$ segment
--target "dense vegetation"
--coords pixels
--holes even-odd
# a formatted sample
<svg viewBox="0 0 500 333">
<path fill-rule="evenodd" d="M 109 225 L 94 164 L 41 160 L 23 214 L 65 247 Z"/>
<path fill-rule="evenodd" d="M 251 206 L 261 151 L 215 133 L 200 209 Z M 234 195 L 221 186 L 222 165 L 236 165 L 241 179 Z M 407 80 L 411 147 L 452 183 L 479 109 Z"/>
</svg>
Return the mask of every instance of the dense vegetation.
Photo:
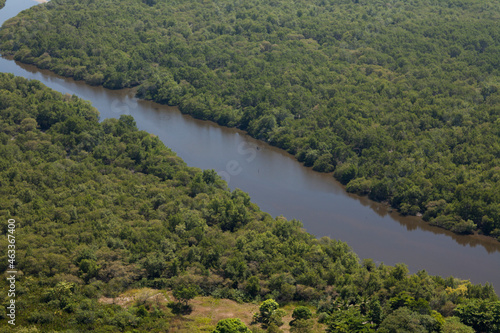
<svg viewBox="0 0 500 333">
<path fill-rule="evenodd" d="M 0 0 L 0 8 L 3 8 L 5 5 L 6 0 Z"/>
<path fill-rule="evenodd" d="M 368 331 L 397 324 L 398 318 L 405 318 L 421 331 L 434 332 L 450 323 L 465 328 L 464 324 L 493 333 L 500 326 L 500 303 L 491 286 L 472 285 L 468 281 L 430 276 L 423 270 L 411 276 L 403 263 L 391 267 L 365 260 L 361 263 L 345 243 L 327 238 L 316 239 L 301 228 L 300 222 L 279 217 L 274 219 L 250 202 L 249 195 L 239 190 L 230 191 L 213 170 L 202 171 L 187 166 L 154 136 L 138 130 L 131 116 L 98 122 L 98 113 L 88 102 L 52 91 L 37 82 L 0 73 L 0 220 L 17 220 L 16 266 L 20 271 L 16 290 L 17 327 L 35 325 L 42 331 L 72 329 L 66 332 L 116 332 L 134 329 L 138 332 L 166 332 L 173 310 L 151 304 L 139 304 L 128 309 L 97 302 L 100 296 L 113 297 L 130 288 L 172 289 L 181 306 L 189 306 L 189 300 L 197 294 L 248 302 L 272 298 L 281 303 L 298 302 L 315 306 L 322 322 L 351 331 L 355 325 L 363 325 Z M 295 324 L 299 326 L 311 320 L 307 310 L 298 308 L 294 313 Z M 7 224 L 2 222 L 0 248 L 7 249 Z M 0 253 L 0 271 L 6 271 L 8 262 L 6 250 Z M 261 311 L 260 322 L 268 325 L 271 311 Z M 0 324 L 6 325 L 7 318 L 3 310 L 0 314 Z M 6 295 L 7 281 L 1 279 L 2 295 Z"/>
<path fill-rule="evenodd" d="M 387 201 L 404 214 L 421 214 L 430 223 L 461 233 L 469 233 L 478 228 L 484 234 L 500 237 L 500 94 L 499 89 L 500 53 L 500 2 L 484 0 L 426 0 L 406 1 L 348 0 L 246 1 L 224 0 L 213 1 L 117 0 L 53 0 L 48 4 L 32 8 L 6 23 L 0 33 L 2 52 L 12 55 L 18 60 L 109 88 L 139 86 L 139 96 L 162 103 L 178 105 L 182 111 L 202 119 L 211 119 L 223 125 L 240 127 L 252 135 L 285 149 L 316 170 L 331 172 L 352 192 L 369 195 L 374 200 Z"/>
</svg>

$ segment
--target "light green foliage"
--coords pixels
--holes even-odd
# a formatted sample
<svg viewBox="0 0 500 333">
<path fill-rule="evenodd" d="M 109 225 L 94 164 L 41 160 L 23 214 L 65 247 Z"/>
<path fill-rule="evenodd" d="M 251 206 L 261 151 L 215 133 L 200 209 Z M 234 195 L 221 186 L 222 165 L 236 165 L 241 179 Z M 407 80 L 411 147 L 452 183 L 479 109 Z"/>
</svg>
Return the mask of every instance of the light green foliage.
<svg viewBox="0 0 500 333">
<path fill-rule="evenodd" d="M 262 302 L 259 308 L 259 310 L 261 318 L 268 318 L 279 308 L 279 304 L 274 300 L 273 299 L 269 299 L 263 302 Z"/>
<path fill-rule="evenodd" d="M 236 126 L 293 154 L 301 161 L 319 171 L 335 171 L 334 176 L 348 185 L 347 189 L 379 201 L 387 201 L 404 214 L 424 213 L 424 219 L 435 225 L 463 234 L 479 230 L 488 235 L 500 229 L 500 134 L 499 111 L 500 95 L 498 54 L 500 47 L 499 2 L 470 0 L 414 1 L 395 0 L 388 5 L 383 1 L 309 1 L 305 0 L 247 1 L 84 0 L 56 0 L 24 12 L 4 25 L 0 33 L 0 50 L 18 60 L 93 84 L 113 88 L 138 86 L 139 97 L 178 106 L 183 112 L 227 126 Z M 206 182 L 195 182 L 190 196 L 203 192 Z M 78 129 L 78 123 L 65 126 Z"/>
<path fill-rule="evenodd" d="M 240 319 L 236 318 L 231 318 L 227 319 L 224 319 L 219 321 L 215 329 L 212 333 L 249 333 L 251 332 L 247 327 Z"/>
<path fill-rule="evenodd" d="M 459 318 L 457 317 L 449 317 L 448 319 L 447 317 L 443 326 L 443 333 L 473 333 L 475 332 L 473 328 L 462 323 L 461 323 Z"/>
</svg>

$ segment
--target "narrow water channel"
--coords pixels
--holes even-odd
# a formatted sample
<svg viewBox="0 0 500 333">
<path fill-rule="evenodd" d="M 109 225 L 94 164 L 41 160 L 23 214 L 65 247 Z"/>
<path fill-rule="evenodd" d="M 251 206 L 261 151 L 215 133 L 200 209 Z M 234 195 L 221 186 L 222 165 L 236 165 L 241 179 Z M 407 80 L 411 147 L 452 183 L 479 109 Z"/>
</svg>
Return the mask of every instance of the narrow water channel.
<svg viewBox="0 0 500 333">
<path fill-rule="evenodd" d="M 437 274 L 445 277 L 451 275 L 478 283 L 491 282 L 499 294 L 500 288 L 500 243 L 482 236 L 459 236 L 447 231 L 430 226 L 416 217 L 403 217 L 381 204 L 373 202 L 365 198 L 347 194 L 342 186 L 330 175 L 317 173 L 301 165 L 289 154 L 250 137 L 241 131 L 222 127 L 210 122 L 196 120 L 180 113 L 178 109 L 134 98 L 133 90 L 127 89 L 116 91 L 86 85 L 29 65 L 25 65 L 0 57 L 0 70 L 30 79 L 36 79 L 54 90 L 75 95 L 90 101 L 99 110 L 102 119 L 128 114 L 134 117 L 140 129 L 155 134 L 191 166 L 207 169 L 214 169 L 227 180 L 231 189 L 239 188 L 250 194 L 253 201 L 263 210 L 274 216 L 280 215 L 301 220 L 306 230 L 318 237 L 327 236 L 347 242 L 361 258 L 372 258 L 376 261 L 391 265 L 401 262 L 408 264 L 411 273 L 425 268 L 430 274 Z M 34 0 L 7 0 L 5 8 L 0 11 L 0 24 L 20 11 L 37 4 Z"/>
</svg>

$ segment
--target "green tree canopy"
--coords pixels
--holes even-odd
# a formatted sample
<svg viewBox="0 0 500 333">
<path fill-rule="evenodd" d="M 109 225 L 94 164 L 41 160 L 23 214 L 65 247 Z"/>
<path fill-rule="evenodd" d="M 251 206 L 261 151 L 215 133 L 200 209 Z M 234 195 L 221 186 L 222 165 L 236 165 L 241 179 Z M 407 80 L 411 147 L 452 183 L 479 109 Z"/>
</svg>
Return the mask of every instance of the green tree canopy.
<svg viewBox="0 0 500 333">
<path fill-rule="evenodd" d="M 251 332 L 247 327 L 240 319 L 236 318 L 229 318 L 227 319 L 223 319 L 218 322 L 216 328 L 211 332 L 214 333 L 249 333 Z"/>
<path fill-rule="evenodd" d="M 500 69 L 498 54 L 500 47 L 499 2 L 470 0 L 413 1 L 395 0 L 389 5 L 382 1 L 286 1 L 218 1 L 56 0 L 24 11 L 4 25 L 0 32 L 0 51 L 18 60 L 93 84 L 109 88 L 138 87 L 138 97 L 178 106 L 182 112 L 227 126 L 236 126 L 256 137 L 286 150 L 306 165 L 319 171 L 332 172 L 351 191 L 379 201 L 386 201 L 405 215 L 421 215 L 432 224 L 464 235 L 477 231 L 500 238 L 500 135 L 499 131 Z M 63 117 L 60 108 L 42 108 L 37 121 L 43 130 Z M 72 119 L 61 125 L 67 131 L 83 131 L 82 125 Z M 206 173 L 203 182 L 193 187 L 191 195 L 196 196 L 211 179 Z M 139 160 L 141 155 L 131 154 L 130 159 Z"/>
</svg>

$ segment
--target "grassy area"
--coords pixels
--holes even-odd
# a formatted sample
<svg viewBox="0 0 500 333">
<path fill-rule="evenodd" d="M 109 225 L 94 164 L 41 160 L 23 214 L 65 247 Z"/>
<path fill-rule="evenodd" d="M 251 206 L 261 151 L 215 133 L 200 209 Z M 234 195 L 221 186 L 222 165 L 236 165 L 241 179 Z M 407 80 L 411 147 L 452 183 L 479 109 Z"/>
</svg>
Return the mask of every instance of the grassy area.
<svg viewBox="0 0 500 333">
<path fill-rule="evenodd" d="M 211 332 L 215 327 L 218 321 L 227 318 L 240 318 L 252 331 L 259 332 L 259 325 L 252 325 L 252 318 L 254 313 L 258 312 L 259 304 L 255 303 L 239 303 L 232 300 L 201 296 L 197 297 L 190 302 L 193 311 L 187 315 L 174 315 L 167 307 L 167 303 L 175 299 L 169 291 L 146 288 L 129 290 L 115 298 L 101 298 L 99 302 L 107 304 L 117 304 L 124 307 L 129 307 L 133 305 L 149 304 L 166 309 L 167 315 L 166 320 L 170 321 L 170 327 L 169 332 L 184 333 L 198 333 Z M 292 319 L 292 313 L 297 304 L 289 304 L 282 308 L 286 311 L 286 315 L 283 319 L 284 325 L 279 328 L 286 332 L 290 332 L 290 328 L 289 323 Z M 312 332 L 324 332 L 326 327 L 316 322 Z M 311 309 L 314 313 L 312 306 Z"/>
</svg>

